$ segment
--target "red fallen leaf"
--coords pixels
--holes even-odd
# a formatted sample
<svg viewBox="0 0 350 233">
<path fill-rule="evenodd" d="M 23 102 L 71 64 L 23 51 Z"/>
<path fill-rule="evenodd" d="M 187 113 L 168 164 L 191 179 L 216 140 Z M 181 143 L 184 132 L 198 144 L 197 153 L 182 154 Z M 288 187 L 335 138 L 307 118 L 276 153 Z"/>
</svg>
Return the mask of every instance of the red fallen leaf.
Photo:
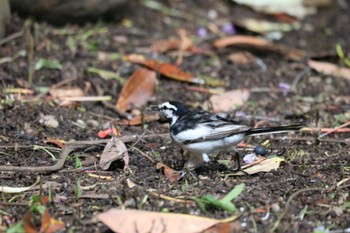
<svg viewBox="0 0 350 233">
<path fill-rule="evenodd" d="M 142 116 L 140 115 L 138 115 L 129 120 L 127 119 L 122 120 L 120 123 L 121 124 L 133 126 L 140 125 L 143 123 L 146 123 L 158 120 L 159 119 L 159 115 L 157 114 L 155 115 L 144 115 L 142 120 Z"/>
<path fill-rule="evenodd" d="M 123 88 L 120 96 L 117 102 L 116 106 L 119 110 L 124 111 L 130 110 L 133 106 L 142 106 L 147 103 L 148 99 L 153 95 L 156 85 L 157 81 L 155 72 L 144 68 L 140 68 L 135 71 L 125 84 Z"/>
<path fill-rule="evenodd" d="M 49 202 L 49 197 L 47 196 L 42 196 L 40 199 L 40 203 L 43 204 L 45 204 Z"/>
<path fill-rule="evenodd" d="M 119 130 L 118 132 L 113 126 L 112 130 L 111 128 L 105 129 L 107 130 L 102 130 L 98 132 L 98 137 L 103 139 L 104 138 L 105 138 L 110 135 L 119 136 L 120 136 Z"/>
<path fill-rule="evenodd" d="M 61 139 L 55 138 L 47 138 L 45 141 L 45 143 L 51 143 L 61 148 L 63 148 L 65 145 L 65 141 Z"/>
<path fill-rule="evenodd" d="M 121 140 L 116 137 L 112 137 L 106 145 L 101 156 L 99 163 L 101 167 L 101 169 L 106 170 L 110 167 L 111 163 L 116 160 L 123 159 L 124 161 L 124 170 L 127 166 L 128 168 L 129 161 L 129 157 L 127 149 L 125 145 Z"/>
<path fill-rule="evenodd" d="M 125 59 L 133 63 L 145 66 L 169 78 L 175 79 L 175 80 L 194 83 L 203 84 L 205 83 L 205 81 L 199 78 L 194 77 L 190 74 L 183 71 L 178 67 L 174 65 L 172 65 L 168 63 L 164 63 L 154 60 L 148 60 L 143 57 L 143 56 L 135 54 L 133 54 L 126 56 Z"/>
<path fill-rule="evenodd" d="M 63 229 L 65 226 L 64 222 L 52 218 L 48 211 L 47 207 L 42 217 L 42 220 L 40 232 L 43 233 L 53 233 Z"/>
<path fill-rule="evenodd" d="M 178 178 L 181 174 L 180 172 L 173 169 L 163 163 L 160 162 L 156 164 L 156 168 L 158 169 L 162 169 L 164 173 L 164 175 L 168 178 L 171 183 L 172 183 L 176 182 Z"/>
</svg>

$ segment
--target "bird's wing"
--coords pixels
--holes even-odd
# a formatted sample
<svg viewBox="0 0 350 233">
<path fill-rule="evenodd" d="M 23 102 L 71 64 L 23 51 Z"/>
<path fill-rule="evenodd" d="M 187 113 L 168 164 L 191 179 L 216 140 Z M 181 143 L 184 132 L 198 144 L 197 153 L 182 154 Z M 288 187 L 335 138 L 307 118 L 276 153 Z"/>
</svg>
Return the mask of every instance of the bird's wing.
<svg viewBox="0 0 350 233">
<path fill-rule="evenodd" d="M 180 132 L 175 137 L 180 141 L 187 143 L 199 142 L 206 141 L 221 139 L 227 137 L 244 132 L 250 129 L 250 127 L 243 125 L 239 125 L 224 121 L 217 120 L 215 121 L 210 121 L 203 123 L 197 125 L 197 127 Z"/>
</svg>

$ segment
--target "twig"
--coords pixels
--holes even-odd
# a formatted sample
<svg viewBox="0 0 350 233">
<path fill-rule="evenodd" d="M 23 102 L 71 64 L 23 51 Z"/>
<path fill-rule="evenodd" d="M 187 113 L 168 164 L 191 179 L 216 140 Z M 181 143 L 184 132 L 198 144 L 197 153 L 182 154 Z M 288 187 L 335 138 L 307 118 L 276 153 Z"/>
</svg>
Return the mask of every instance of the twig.
<svg viewBox="0 0 350 233">
<path fill-rule="evenodd" d="M 293 193 L 288 199 L 284 208 L 283 212 L 281 213 L 270 231 L 271 232 L 273 232 L 278 228 L 279 224 L 287 212 L 291 202 L 295 197 L 304 192 L 313 191 L 323 191 L 321 190 L 331 191 L 335 189 L 337 189 L 337 190 L 346 188 L 350 187 L 350 185 L 345 185 L 343 186 L 339 186 L 328 188 L 307 188 L 301 189 Z"/>
<path fill-rule="evenodd" d="M 343 133 L 350 133 L 350 128 L 344 128 L 345 126 L 350 125 L 350 122 L 348 122 L 336 128 L 323 128 L 319 129 L 307 127 L 300 129 L 300 131 L 305 132 L 319 132 L 326 133 L 325 135 L 321 135 L 322 137 L 326 135 L 334 132 Z"/>
<path fill-rule="evenodd" d="M 341 132 L 347 131 L 345 132 L 350 132 L 350 129 L 349 128 L 345 129 L 342 128 L 344 128 L 349 125 L 350 125 L 350 121 L 347 122 L 337 127 L 332 130 L 329 131 L 325 133 L 320 135 L 319 138 L 321 138 L 332 133 L 336 132 L 340 132 L 341 128 L 342 130 Z"/>
<path fill-rule="evenodd" d="M 23 30 L 21 30 L 8 36 L 0 40 L 0 45 L 4 44 L 10 41 L 20 37 L 23 35 Z"/>
<path fill-rule="evenodd" d="M 348 143 L 350 142 L 349 139 L 330 139 L 332 138 L 324 139 L 319 139 L 312 137 L 274 137 L 269 139 L 270 140 L 281 140 L 300 141 L 315 141 L 315 139 L 316 139 L 321 142 L 339 143 Z"/>
<path fill-rule="evenodd" d="M 193 204 L 196 202 L 192 200 L 190 200 L 175 198 L 168 196 L 152 191 L 149 192 L 149 193 L 156 197 L 161 198 L 166 200 L 175 202 L 180 203 L 189 204 Z"/>
<path fill-rule="evenodd" d="M 127 113 L 121 111 L 114 105 L 106 101 L 103 101 L 101 102 L 104 107 L 111 110 L 116 113 L 117 113 L 119 117 L 127 119 L 129 118 L 128 114 L 125 114 Z M 104 91 L 103 90 L 100 86 L 95 84 L 94 86 L 96 91 L 99 96 L 103 96 L 104 95 Z"/>
<path fill-rule="evenodd" d="M 134 148 L 137 143 L 143 138 L 146 131 L 144 131 L 142 135 L 136 139 L 134 143 L 125 151 L 123 151 L 119 153 L 113 158 L 102 163 L 101 163 L 97 166 L 95 165 L 82 168 L 72 169 L 59 171 L 62 172 L 80 172 L 95 168 L 96 170 L 96 167 L 100 168 L 106 164 L 114 161 L 119 159 L 123 154 L 129 151 Z M 109 141 L 108 139 L 107 141 Z M 123 142 L 125 142 L 124 140 Z"/>
<path fill-rule="evenodd" d="M 135 147 L 135 148 L 132 149 L 137 151 L 149 160 L 154 164 L 156 163 L 154 159 L 153 159 L 148 155 L 139 149 Z"/>
<path fill-rule="evenodd" d="M 17 172 L 23 172 L 44 173 L 48 173 L 60 170 L 63 166 L 66 159 L 69 154 L 76 149 L 81 149 L 93 145 L 105 144 L 110 140 L 106 140 L 84 141 L 75 141 L 65 142 L 65 146 L 61 152 L 59 159 L 55 164 L 51 166 L 33 167 L 29 166 L 27 167 L 3 165 L 0 166 L 0 171 Z M 118 137 L 121 141 L 125 143 L 132 142 L 139 142 L 143 138 L 166 137 L 170 136 L 167 134 L 155 134 L 151 135 L 146 135 L 141 137 L 133 136 L 128 136 Z M 5 148 L 12 147 L 16 147 L 12 145 L 10 145 Z M 94 167 L 86 167 L 89 169 L 95 168 Z M 133 148 L 134 144 L 129 149 Z"/>
<path fill-rule="evenodd" d="M 66 159 L 66 158 L 73 150 L 77 148 L 78 147 L 71 146 L 67 146 L 61 151 L 60 158 L 55 164 L 51 166 L 33 167 L 27 166 L 29 167 L 12 166 L 6 165 L 0 166 L 0 171 L 22 172 L 44 173 L 48 173 L 51 172 L 56 171 L 62 168 Z"/>
<path fill-rule="evenodd" d="M 286 203 L 285 207 L 283 211 L 278 217 L 278 218 L 274 224 L 270 232 L 274 232 L 277 228 L 278 227 L 280 222 L 283 218 L 284 216 L 287 212 L 290 204 L 293 199 L 300 194 L 304 192 L 311 191 L 318 191 L 325 190 L 322 188 L 303 188 L 305 189 L 301 189 L 293 193 L 288 199 Z"/>
</svg>

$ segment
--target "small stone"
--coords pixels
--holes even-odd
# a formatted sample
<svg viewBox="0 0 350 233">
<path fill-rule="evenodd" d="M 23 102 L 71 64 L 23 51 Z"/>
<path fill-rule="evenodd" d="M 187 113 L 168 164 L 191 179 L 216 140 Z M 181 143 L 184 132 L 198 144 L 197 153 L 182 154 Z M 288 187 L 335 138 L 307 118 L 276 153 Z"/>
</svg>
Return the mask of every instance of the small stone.
<svg viewBox="0 0 350 233">
<path fill-rule="evenodd" d="M 267 154 L 267 152 L 265 148 L 261 146 L 256 146 L 254 149 L 254 153 L 257 155 L 262 155 L 263 156 Z"/>
<path fill-rule="evenodd" d="M 52 128 L 57 128 L 59 126 L 59 122 L 57 120 L 55 116 L 51 115 L 41 115 L 41 119 L 40 117 L 39 123 L 47 127 Z"/>
<path fill-rule="evenodd" d="M 271 208 L 272 212 L 277 213 L 279 212 L 281 208 L 280 207 L 278 203 L 273 203 L 271 206 Z"/>
</svg>

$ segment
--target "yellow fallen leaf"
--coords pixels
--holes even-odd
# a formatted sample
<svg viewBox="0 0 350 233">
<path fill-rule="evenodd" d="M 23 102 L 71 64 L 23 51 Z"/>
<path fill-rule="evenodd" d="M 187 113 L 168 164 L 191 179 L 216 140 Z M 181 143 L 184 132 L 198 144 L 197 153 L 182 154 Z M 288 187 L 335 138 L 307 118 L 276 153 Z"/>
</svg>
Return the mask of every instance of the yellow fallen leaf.
<svg viewBox="0 0 350 233">
<path fill-rule="evenodd" d="M 280 157 L 274 157 L 272 158 L 263 160 L 261 163 L 257 164 L 246 169 L 244 169 L 244 172 L 240 171 L 235 173 L 228 174 L 225 176 L 233 176 L 246 175 L 246 173 L 250 174 L 255 174 L 261 172 L 268 172 L 272 170 L 277 170 L 275 169 L 279 168 L 281 162 L 286 160 Z"/>
</svg>

